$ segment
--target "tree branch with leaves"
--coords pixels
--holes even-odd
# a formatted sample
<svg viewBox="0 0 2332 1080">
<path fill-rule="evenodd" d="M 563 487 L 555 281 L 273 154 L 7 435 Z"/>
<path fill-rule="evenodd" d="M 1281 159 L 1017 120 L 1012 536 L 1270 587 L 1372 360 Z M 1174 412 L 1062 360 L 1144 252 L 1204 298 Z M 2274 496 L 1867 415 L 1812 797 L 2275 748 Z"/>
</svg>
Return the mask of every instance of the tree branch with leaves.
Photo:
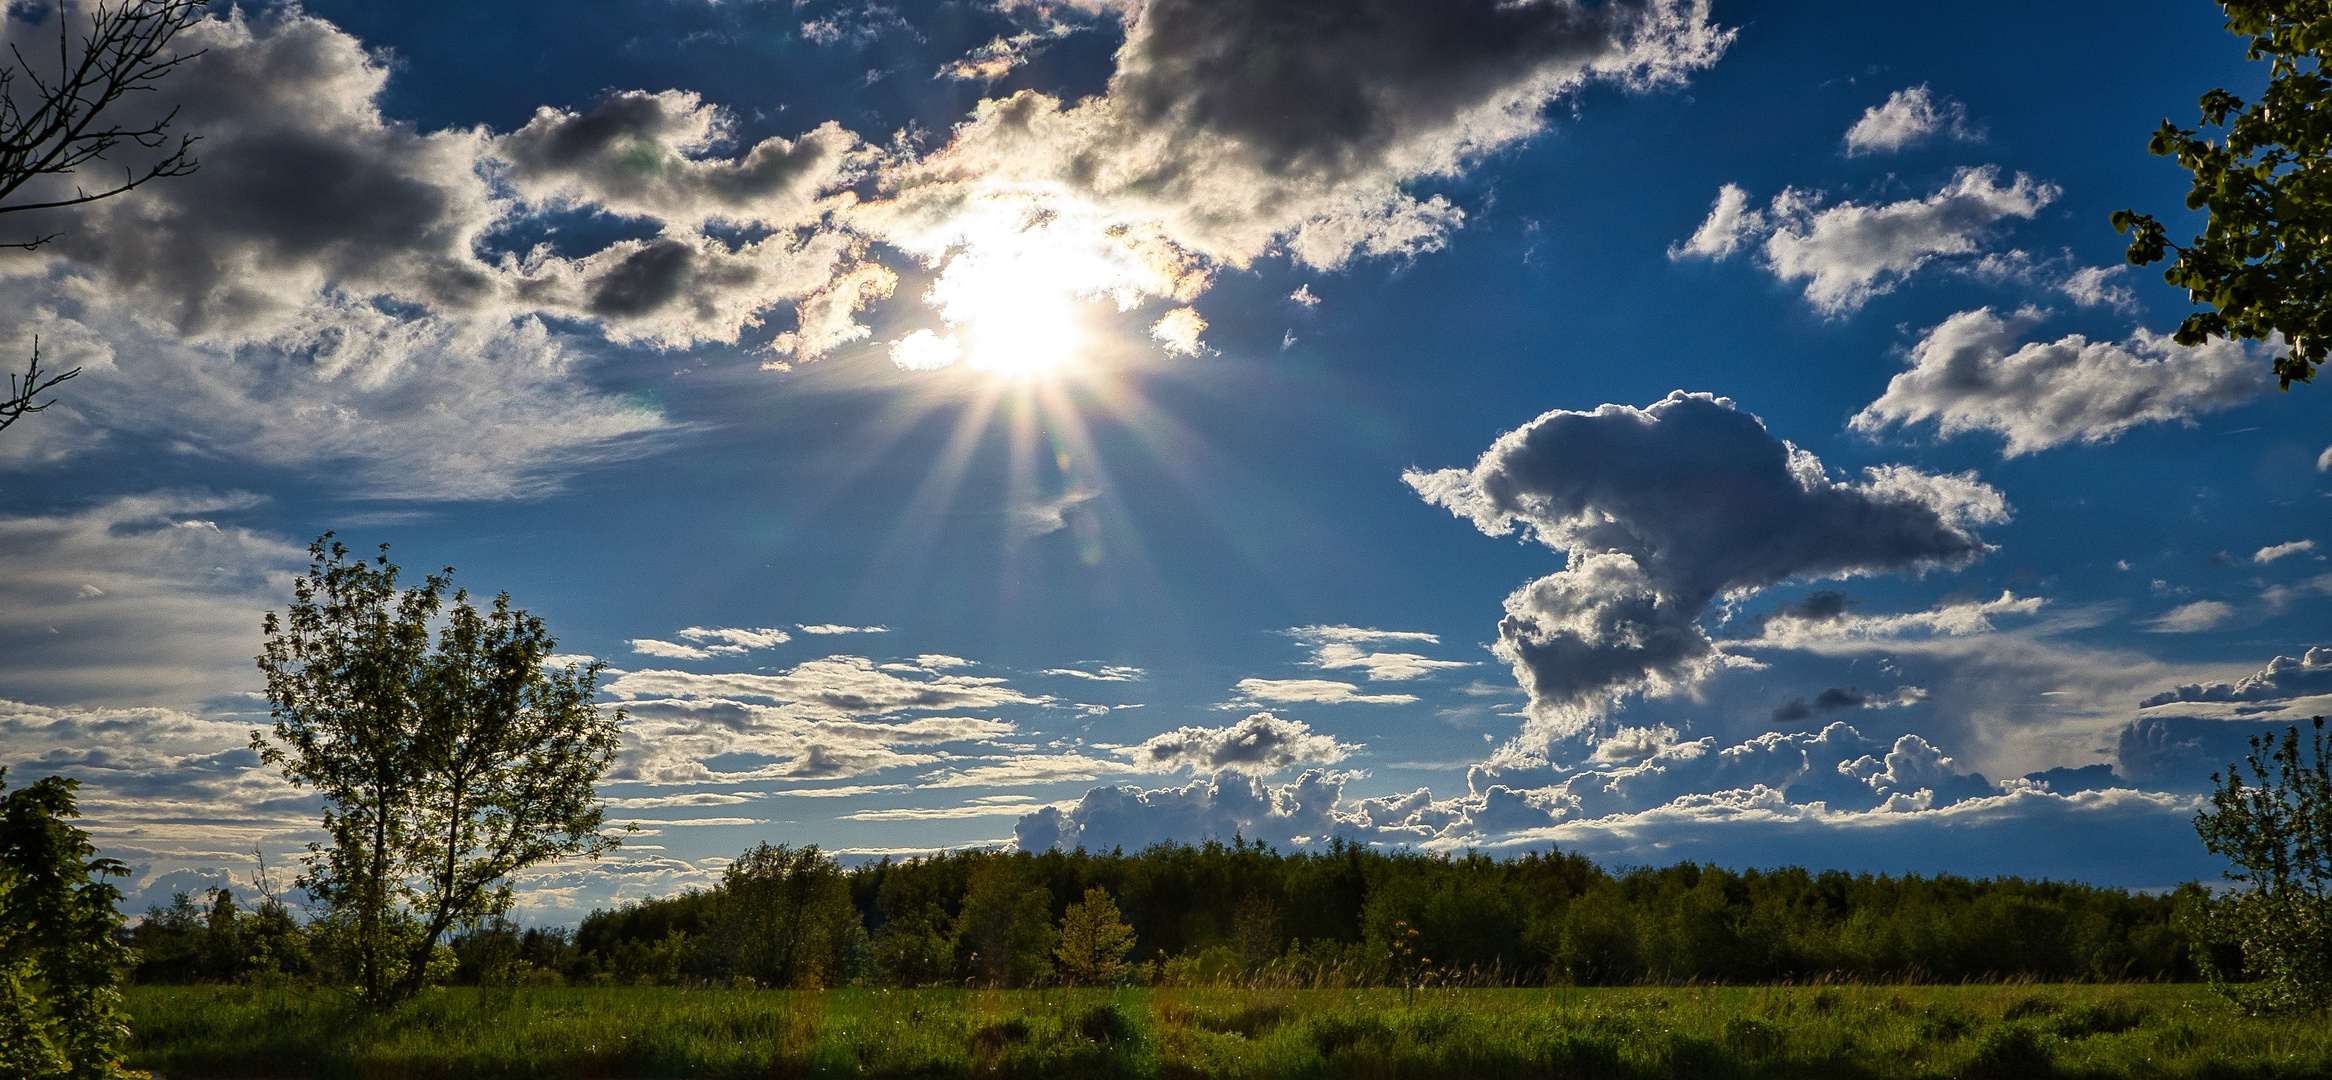
<svg viewBox="0 0 2332 1080">
<path fill-rule="evenodd" d="M 2126 257 L 2131 265 L 2150 265 L 2176 254 L 2163 276 L 2168 283 L 2186 289 L 2193 303 L 2208 308 L 2186 316 L 2173 336 L 2180 345 L 2197 346 L 2209 338 L 2264 341 L 2280 334 L 2285 350 L 2271 361 L 2281 389 L 2311 381 L 2332 346 L 2332 80 L 2324 65 L 2332 44 L 2332 7 L 2319 0 L 2221 0 L 2229 32 L 2249 38 L 2248 58 L 2270 61 L 2270 81 L 2257 100 L 2248 102 L 2221 88 L 2200 97 L 2202 124 L 2222 131 L 2218 139 L 2165 121 L 2148 142 L 2151 154 L 2174 157 L 2193 176 L 2185 207 L 2209 213 L 2204 232 L 2184 246 L 2170 240 L 2167 226 L 2153 216 L 2125 209 L 2111 215 L 2115 229 L 2131 236 Z"/>
</svg>

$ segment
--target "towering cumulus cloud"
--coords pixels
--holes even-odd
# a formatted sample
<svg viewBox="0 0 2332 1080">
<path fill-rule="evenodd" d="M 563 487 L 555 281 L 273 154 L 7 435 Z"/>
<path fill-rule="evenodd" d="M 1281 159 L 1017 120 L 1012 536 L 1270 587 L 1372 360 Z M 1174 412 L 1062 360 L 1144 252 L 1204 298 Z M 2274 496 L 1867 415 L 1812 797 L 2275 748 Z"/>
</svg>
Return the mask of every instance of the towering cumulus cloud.
<svg viewBox="0 0 2332 1080">
<path fill-rule="evenodd" d="M 1404 479 L 1423 496 L 1496 537 L 1521 526 L 1542 543 L 1568 553 L 1567 569 L 1531 582 L 1508 597 L 1496 649 L 1531 696 L 1531 737 L 1549 739 L 1577 733 L 1617 695 L 1687 687 L 1726 660 L 1699 622 L 1713 601 L 1796 578 L 1821 579 L 1966 563 L 1987 550 L 1968 526 L 2007 518 L 2008 508 L 1998 492 L 1969 475 L 1933 475 L 1898 466 L 1871 468 L 1859 482 L 1833 481 L 1817 458 L 1768 433 L 1761 421 L 1724 398 L 1679 392 L 1645 409 L 1609 403 L 1591 412 L 1553 411 L 1498 439 L 1472 469 L 1411 470 Z"/>
</svg>

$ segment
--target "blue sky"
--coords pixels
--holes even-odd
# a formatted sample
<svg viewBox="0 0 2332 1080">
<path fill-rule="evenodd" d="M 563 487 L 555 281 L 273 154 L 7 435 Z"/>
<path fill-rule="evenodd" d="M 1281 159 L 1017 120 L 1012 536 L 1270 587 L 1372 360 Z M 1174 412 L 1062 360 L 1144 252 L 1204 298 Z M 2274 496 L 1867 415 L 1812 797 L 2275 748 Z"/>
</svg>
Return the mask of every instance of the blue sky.
<svg viewBox="0 0 2332 1080">
<path fill-rule="evenodd" d="M 2315 388 L 2275 393 L 2260 345 L 2169 343 L 2184 297 L 2123 260 L 2107 215 L 2134 206 L 2185 227 L 2184 174 L 2143 147 L 2205 89 L 2260 81 L 2209 3 L 1946 5 L 1088 0 L 870 4 L 649 1 L 594 6 L 322 3 L 220 10 L 186 37 L 207 50 L 155 94 L 201 142 L 202 172 L 37 224 L 59 241 L 1 258 L 0 340 L 85 369 L 51 409 L 0 434 L 0 754 L 13 776 L 78 775 L 99 843 L 140 869 L 139 900 L 285 863 L 311 836 L 315 810 L 243 748 L 266 707 L 249 657 L 325 529 L 536 611 L 629 714 L 609 813 L 643 828 L 613 861 L 529 873 L 522 910 L 543 920 L 706 882 L 752 842 L 816 843 L 855 858 L 985 844 L 1133 846 L 1214 836 L 1512 852 L 1552 844 L 1607 860 L 2045 875 L 2148 888 L 2217 874 L 2187 825 L 2208 778 L 2254 731 L 2324 710 L 2332 685 L 2332 429 Z M 52 32 L 40 8 L 12 8 L 11 40 Z"/>
</svg>

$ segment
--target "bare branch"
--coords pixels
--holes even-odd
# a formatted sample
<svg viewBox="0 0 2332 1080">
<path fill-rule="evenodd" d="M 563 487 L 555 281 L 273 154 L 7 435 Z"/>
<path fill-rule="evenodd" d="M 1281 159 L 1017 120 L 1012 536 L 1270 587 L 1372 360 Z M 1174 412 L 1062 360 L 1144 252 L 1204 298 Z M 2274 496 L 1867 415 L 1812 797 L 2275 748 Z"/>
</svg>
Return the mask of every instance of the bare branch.
<svg viewBox="0 0 2332 1080">
<path fill-rule="evenodd" d="M 80 374 L 81 369 L 77 367 L 64 373 L 43 379 L 41 374 L 39 346 L 36 336 L 30 361 L 24 375 L 10 374 L 10 391 L 8 397 L 0 400 L 0 431 L 25 415 L 42 411 L 54 404 L 54 400 L 34 404 L 34 397 Z"/>
<path fill-rule="evenodd" d="M 91 7 L 86 30 L 75 43 L 72 18 L 60 8 L 54 71 L 47 74 L 12 45 L 13 66 L 0 69 L 0 214 L 69 207 L 119 195 L 156 179 L 187 175 L 198 166 L 190 150 L 198 137 L 180 134 L 172 147 L 170 130 L 178 110 L 140 127 L 105 123 L 108 112 L 129 94 L 152 91 L 156 82 L 200 53 L 166 55 L 173 38 L 202 17 L 205 0 L 123 0 Z M 70 175 L 126 145 L 169 152 L 139 167 L 123 166 L 121 180 L 94 188 L 76 187 L 70 196 L 11 202 L 21 189 L 38 177 Z M 35 249 L 56 236 L 51 234 L 2 246 Z"/>
</svg>

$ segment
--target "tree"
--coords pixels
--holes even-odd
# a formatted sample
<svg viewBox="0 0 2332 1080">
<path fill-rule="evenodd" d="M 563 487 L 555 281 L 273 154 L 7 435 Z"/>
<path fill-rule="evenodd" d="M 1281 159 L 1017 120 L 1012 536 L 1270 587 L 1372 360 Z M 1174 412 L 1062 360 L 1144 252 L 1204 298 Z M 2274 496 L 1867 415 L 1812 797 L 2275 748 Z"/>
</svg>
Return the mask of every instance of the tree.
<svg viewBox="0 0 2332 1080">
<path fill-rule="evenodd" d="M 970 877 L 955 924 L 955 935 L 962 948 L 970 951 L 969 963 L 975 978 L 991 987 L 1022 987 L 1036 985 L 1050 974 L 1050 954 L 1055 942 L 1050 916 L 1052 893 L 1042 885 L 1024 885 L 1016 860 L 1008 855 L 983 858 Z"/>
<path fill-rule="evenodd" d="M 2318 0 L 2220 0 L 2229 32 L 2250 37 L 2248 58 L 2271 60 L 2269 84 L 2257 101 L 2248 103 L 2221 88 L 2201 96 L 2202 124 L 2225 131 L 2218 141 L 2165 121 L 2148 142 L 2151 154 L 2174 157 L 2194 176 L 2186 208 L 2209 211 L 2205 232 L 2185 247 L 2169 241 L 2166 227 L 2154 217 L 2122 209 L 2111 216 L 2115 228 L 2132 236 L 2126 255 L 2131 265 L 2150 265 L 2178 252 L 2163 278 L 2211 309 L 2188 314 L 2173 336 L 2180 345 L 2195 346 L 2210 338 L 2263 340 L 2280 333 L 2287 351 L 2272 360 L 2281 389 L 2311 381 L 2332 343 L 2332 223 L 2332 82 L 2323 64 L 2332 46 L 2332 9 Z"/>
<path fill-rule="evenodd" d="M 721 938 L 731 974 L 747 976 L 766 986 L 816 988 L 839 983 L 863 927 L 840 868 L 815 845 L 798 848 L 763 843 L 745 853 L 723 871 Z"/>
<path fill-rule="evenodd" d="M 84 832 L 66 823 L 79 815 L 74 794 L 79 782 L 52 776 L 0 797 L 0 1076 L 106 1078 L 128 1075 L 122 1063 L 129 1033 L 120 1006 L 118 985 L 132 954 L 114 936 L 123 921 L 117 909 L 120 892 L 104 878 L 127 872 L 118 861 L 93 858 L 95 849 Z"/>
<path fill-rule="evenodd" d="M 1118 906 L 1106 889 L 1097 885 L 1089 888 L 1080 902 L 1068 906 L 1060 922 L 1059 943 L 1053 952 L 1063 979 L 1073 985 L 1112 985 L 1122 980 L 1130 969 L 1126 958 L 1135 945 L 1134 928 L 1123 922 Z"/>
<path fill-rule="evenodd" d="M 122 194 L 154 180 L 190 174 L 198 166 L 190 151 L 197 137 L 181 134 L 173 146 L 169 134 L 178 110 L 146 123 L 114 123 L 113 107 L 132 94 L 147 93 L 172 70 L 201 53 L 164 56 L 176 36 L 201 18 L 208 0 L 125 0 L 118 4 L 99 3 L 90 9 L 76 48 L 70 6 L 57 7 L 57 47 L 53 61 L 35 62 L 12 44 L 13 65 L 0 67 L 0 215 L 66 208 Z M 126 143 L 154 152 L 142 166 L 125 166 L 119 182 L 23 195 L 26 187 L 42 177 L 71 176 L 122 148 Z M 48 406 L 34 398 L 80 373 L 78 368 L 42 380 L 37 343 L 24 375 L 11 375 L 9 395 L 0 399 L 0 429 Z M 56 238 L 54 233 L 0 243 L 0 247 L 34 249 Z"/>
<path fill-rule="evenodd" d="M 540 619 L 512 607 L 504 593 L 483 613 L 460 590 L 445 604 L 452 568 L 401 591 L 385 550 L 369 563 L 325 534 L 311 545 L 312 563 L 284 617 L 267 613 L 262 668 L 275 723 L 271 733 L 253 732 L 251 745 L 295 785 L 314 787 L 323 798 L 329 844 L 312 844 L 300 885 L 327 907 L 321 938 L 336 946 L 362 999 L 377 1006 L 408 996 L 424 986 L 438 942 L 450 929 L 498 916 L 512 903 L 507 875 L 531 865 L 578 854 L 596 858 L 620 842 L 606 833 L 594 785 L 614 757 L 622 710 L 604 716 L 593 702 L 601 664 L 552 666 L 553 640 Z"/>
<path fill-rule="evenodd" d="M 2194 824 L 2206 848 L 2233 864 L 2224 876 L 2242 888 L 2203 904 L 2197 959 L 2211 983 L 2253 1011 L 2270 1012 L 2322 1007 L 2332 1000 L 2332 751 L 2321 716 L 2314 718 L 2312 736 L 2305 740 L 2296 725 L 2281 735 L 2253 736 L 2243 767 L 2230 764 L 2224 774 L 2215 774 L 2210 808 L 2198 814 Z M 2229 943 L 2239 950 L 2242 971 L 2226 972 L 2207 945 Z"/>
</svg>

